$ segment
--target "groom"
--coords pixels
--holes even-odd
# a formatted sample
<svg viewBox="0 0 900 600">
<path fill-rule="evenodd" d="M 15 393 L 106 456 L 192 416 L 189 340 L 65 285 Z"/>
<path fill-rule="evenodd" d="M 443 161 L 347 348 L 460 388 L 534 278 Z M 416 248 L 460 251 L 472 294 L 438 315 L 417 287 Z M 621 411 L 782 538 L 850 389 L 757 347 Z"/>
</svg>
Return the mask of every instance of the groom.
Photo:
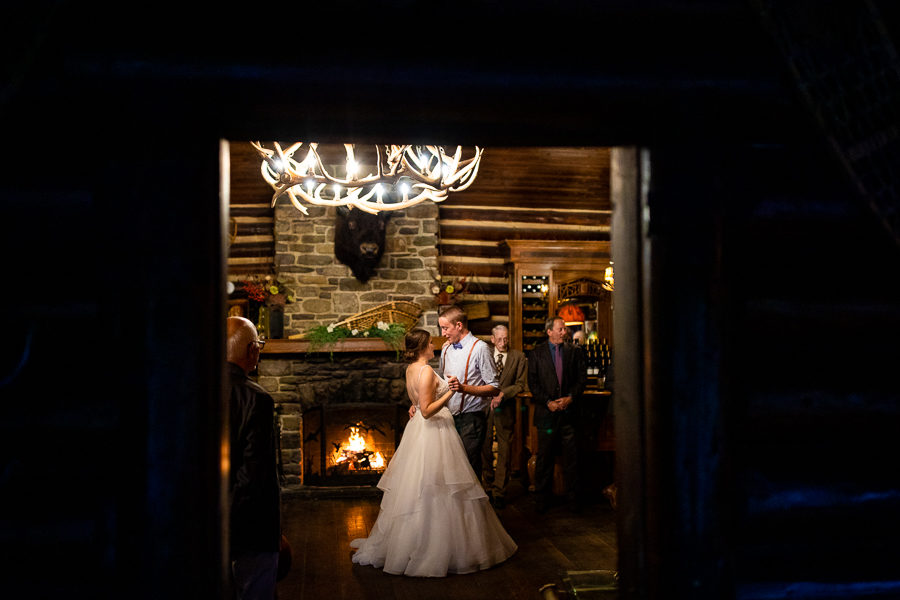
<svg viewBox="0 0 900 600">
<path fill-rule="evenodd" d="M 491 398 L 500 393 L 491 350 L 487 344 L 470 333 L 467 327 L 467 315 L 460 307 L 453 305 L 439 314 L 439 325 L 446 342 L 442 348 L 440 363 L 442 373 L 454 394 L 446 405 L 454 417 L 456 428 L 462 440 L 469 462 L 478 478 L 482 476 L 482 448 L 485 441 L 487 426 L 487 410 Z"/>
</svg>

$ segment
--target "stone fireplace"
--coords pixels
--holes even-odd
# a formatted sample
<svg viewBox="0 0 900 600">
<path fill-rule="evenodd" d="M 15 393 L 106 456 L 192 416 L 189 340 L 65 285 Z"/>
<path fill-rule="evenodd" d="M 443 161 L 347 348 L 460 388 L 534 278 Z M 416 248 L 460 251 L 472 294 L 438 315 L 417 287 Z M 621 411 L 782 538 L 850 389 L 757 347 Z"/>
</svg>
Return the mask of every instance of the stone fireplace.
<svg viewBox="0 0 900 600">
<path fill-rule="evenodd" d="M 333 353 L 300 351 L 307 343 L 271 340 L 259 365 L 259 381 L 274 395 L 281 432 L 281 447 L 285 486 L 345 486 L 374 485 L 393 455 L 408 419 L 409 402 L 405 388 L 405 364 L 394 351 L 372 340 L 377 349 L 365 351 L 345 351 L 337 347 Z M 356 451 L 347 445 L 354 428 L 364 446 Z M 384 466 L 377 466 L 376 453 L 380 455 Z"/>
<path fill-rule="evenodd" d="M 386 249 L 374 277 L 364 284 L 354 278 L 349 268 L 334 257 L 335 208 L 311 207 L 305 216 L 285 202 L 274 207 L 275 256 L 274 273 L 294 294 L 297 300 L 284 306 L 284 340 L 269 339 L 259 367 L 259 381 L 273 396 L 281 432 L 280 439 L 284 486 L 368 485 L 381 477 L 377 469 L 359 469 L 351 473 L 348 465 L 332 465 L 331 455 L 338 438 L 350 433 L 349 427 L 358 427 L 388 462 L 399 441 L 409 405 L 404 383 L 405 364 L 395 351 L 378 342 L 359 351 L 336 348 L 334 352 L 310 352 L 306 342 L 286 339 L 307 332 L 311 327 L 331 324 L 390 301 L 412 301 L 424 310 L 418 325 L 437 333 L 437 304 L 430 287 L 438 270 L 438 207 L 430 202 L 392 214 L 386 228 Z M 357 467 L 368 463 L 365 447 L 360 456 L 353 457 Z M 238 281 L 243 276 L 235 272 L 229 278 Z"/>
</svg>

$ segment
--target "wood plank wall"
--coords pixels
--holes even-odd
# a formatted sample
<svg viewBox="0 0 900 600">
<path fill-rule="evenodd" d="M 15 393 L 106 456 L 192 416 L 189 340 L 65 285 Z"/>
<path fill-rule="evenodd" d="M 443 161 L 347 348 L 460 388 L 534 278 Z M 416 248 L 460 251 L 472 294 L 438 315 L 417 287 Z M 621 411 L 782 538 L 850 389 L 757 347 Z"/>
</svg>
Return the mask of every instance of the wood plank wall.
<svg viewBox="0 0 900 600">
<path fill-rule="evenodd" d="M 271 205 L 272 191 L 270 187 L 262 178 L 260 170 L 260 157 L 248 141 L 231 141 L 230 146 L 231 176 L 229 236 L 233 236 L 230 244 L 228 256 L 228 274 L 261 274 L 273 272 L 275 248 L 274 241 L 274 210 Z"/>
<path fill-rule="evenodd" d="M 441 273 L 444 278 L 467 275 L 472 284 L 464 301 L 489 302 L 490 318 L 473 322 L 470 327 L 477 334 L 488 334 L 493 324 L 509 321 L 509 284 L 506 265 L 508 256 L 500 244 L 506 239 L 547 240 L 609 240 L 611 206 L 609 189 L 610 149 L 601 147 L 519 147 L 485 149 L 477 179 L 468 190 L 454 195 L 440 206 L 440 257 Z"/>
</svg>

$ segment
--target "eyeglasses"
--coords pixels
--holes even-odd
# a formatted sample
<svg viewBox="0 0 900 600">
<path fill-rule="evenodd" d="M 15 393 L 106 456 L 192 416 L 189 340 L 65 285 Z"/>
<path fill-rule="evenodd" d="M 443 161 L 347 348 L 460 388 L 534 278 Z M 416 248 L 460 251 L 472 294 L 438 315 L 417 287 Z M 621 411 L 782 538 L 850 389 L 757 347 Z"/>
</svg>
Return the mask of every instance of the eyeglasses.
<svg viewBox="0 0 900 600">
<path fill-rule="evenodd" d="M 257 339 L 259 340 L 252 341 L 251 344 L 256 344 L 260 350 L 265 346 L 266 342 L 266 340 L 262 339 Z"/>
</svg>

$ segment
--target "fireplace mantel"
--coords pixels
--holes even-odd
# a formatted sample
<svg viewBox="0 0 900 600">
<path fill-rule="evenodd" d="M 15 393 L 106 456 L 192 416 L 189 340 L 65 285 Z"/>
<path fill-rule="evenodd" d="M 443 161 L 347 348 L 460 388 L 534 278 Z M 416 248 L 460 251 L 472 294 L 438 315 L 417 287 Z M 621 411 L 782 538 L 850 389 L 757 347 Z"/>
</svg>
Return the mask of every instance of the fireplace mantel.
<svg viewBox="0 0 900 600">
<path fill-rule="evenodd" d="M 368 339 L 352 338 L 337 342 L 333 347 L 322 347 L 314 352 L 395 352 L 394 348 L 380 339 Z M 310 352 L 310 341 L 301 339 L 269 339 L 261 353 L 266 355 L 285 354 L 304 354 Z M 444 337 L 432 337 L 436 350 L 444 344 Z"/>
</svg>

